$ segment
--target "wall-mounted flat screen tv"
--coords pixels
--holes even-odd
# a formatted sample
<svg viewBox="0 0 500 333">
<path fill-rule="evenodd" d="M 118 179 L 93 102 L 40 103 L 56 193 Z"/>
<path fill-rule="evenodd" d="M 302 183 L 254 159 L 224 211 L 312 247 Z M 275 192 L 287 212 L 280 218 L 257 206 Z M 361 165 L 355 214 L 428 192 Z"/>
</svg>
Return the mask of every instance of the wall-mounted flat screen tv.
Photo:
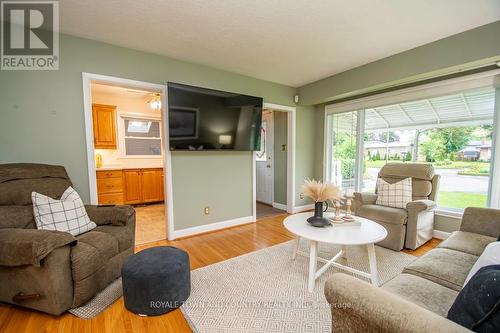
<svg viewBox="0 0 500 333">
<path fill-rule="evenodd" d="M 170 150 L 189 150 L 193 151 L 214 150 L 232 150 L 245 151 L 260 150 L 260 140 L 263 102 L 263 98 L 174 83 L 168 83 L 168 102 Z"/>
</svg>

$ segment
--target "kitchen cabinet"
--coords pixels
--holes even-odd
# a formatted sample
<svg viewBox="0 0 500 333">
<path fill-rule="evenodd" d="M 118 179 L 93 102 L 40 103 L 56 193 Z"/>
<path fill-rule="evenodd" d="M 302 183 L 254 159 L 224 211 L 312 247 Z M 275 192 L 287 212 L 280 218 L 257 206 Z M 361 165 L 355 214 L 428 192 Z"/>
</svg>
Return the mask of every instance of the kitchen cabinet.
<svg viewBox="0 0 500 333">
<path fill-rule="evenodd" d="M 140 169 L 137 170 L 133 169 L 131 170 L 123 170 L 124 190 L 124 202 L 127 204 L 138 204 L 142 202 L 142 188 L 141 173 Z"/>
<path fill-rule="evenodd" d="M 158 202 L 164 201 L 164 178 L 163 169 L 159 168 L 141 168 L 139 169 L 133 169 L 97 171 L 97 177 L 99 204 L 140 204 Z"/>
<path fill-rule="evenodd" d="M 117 142 L 116 119 L 116 106 L 99 104 L 92 104 L 93 120 L 94 142 L 95 149 L 117 149 Z"/>
<path fill-rule="evenodd" d="M 123 191 L 122 170 L 107 170 L 105 171 L 97 171 L 96 175 L 97 181 L 98 203 L 101 204 L 123 204 Z"/>
<path fill-rule="evenodd" d="M 161 169 L 156 171 L 157 173 L 157 177 L 161 180 L 159 181 L 160 189 L 160 200 L 164 201 L 165 197 L 164 192 L 164 184 L 165 179 L 164 176 L 163 169 Z"/>
<path fill-rule="evenodd" d="M 142 180 L 142 202 L 153 202 L 161 200 L 160 193 L 160 185 L 161 179 L 158 174 L 157 170 L 152 169 L 142 170 L 141 174 Z"/>
</svg>

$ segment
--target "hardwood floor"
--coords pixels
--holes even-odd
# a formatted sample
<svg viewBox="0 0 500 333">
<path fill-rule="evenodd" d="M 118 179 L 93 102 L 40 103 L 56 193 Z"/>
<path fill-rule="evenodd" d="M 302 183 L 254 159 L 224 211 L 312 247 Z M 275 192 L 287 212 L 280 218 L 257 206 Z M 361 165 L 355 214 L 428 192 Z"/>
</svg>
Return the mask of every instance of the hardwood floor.
<svg viewBox="0 0 500 333">
<path fill-rule="evenodd" d="M 414 250 L 403 249 L 403 252 L 419 257 L 423 255 L 437 246 L 442 240 L 435 238 L 433 238 L 426 243 L 420 247 L 418 249 Z"/>
<path fill-rule="evenodd" d="M 140 317 L 126 310 L 122 298 L 94 319 L 90 320 L 84 320 L 67 313 L 57 317 L 34 311 L 8 305 L 0 305 L 0 332 L 5 333 L 40 333 L 44 332 L 51 333 L 81 332 L 86 333 L 96 332 L 101 333 L 112 333 L 125 332 L 129 333 L 156 332 L 191 332 L 189 326 L 179 309 L 165 315 L 154 317 Z M 290 240 L 292 236 L 282 225 L 283 216 L 261 219 L 258 222 L 192 237 L 171 241 L 160 241 L 137 246 L 136 251 L 155 246 L 170 245 L 178 247 L 188 252 L 190 256 L 191 269 L 195 269 Z M 405 250 L 405 252 L 418 256 L 422 255 L 437 245 L 440 240 L 434 239 L 415 251 Z"/>
<path fill-rule="evenodd" d="M 259 219 L 274 217 L 276 217 L 282 215 L 287 215 L 286 211 L 279 209 L 273 207 L 273 206 L 267 204 L 259 203 L 261 202 L 256 202 L 256 218 Z"/>
</svg>

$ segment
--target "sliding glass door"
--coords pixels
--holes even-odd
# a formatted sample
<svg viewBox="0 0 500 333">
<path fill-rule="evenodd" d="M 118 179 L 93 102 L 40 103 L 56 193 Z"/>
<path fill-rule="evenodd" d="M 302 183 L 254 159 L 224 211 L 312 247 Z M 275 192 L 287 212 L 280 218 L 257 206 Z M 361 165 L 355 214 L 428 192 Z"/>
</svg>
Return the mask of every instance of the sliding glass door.
<svg viewBox="0 0 500 333">
<path fill-rule="evenodd" d="M 437 202 L 440 210 L 460 212 L 466 207 L 471 206 L 479 207 L 498 206 L 497 200 L 491 200 L 492 196 L 500 197 L 500 190 L 492 187 L 499 174 L 493 176 L 495 151 L 494 137 L 498 135 L 498 121 L 494 122 L 495 114 L 495 95 L 500 93 L 492 87 L 483 87 L 476 89 L 466 90 L 440 96 L 399 102 L 392 104 L 364 108 L 358 111 L 330 112 L 335 108 L 327 108 L 326 117 L 326 143 L 325 152 L 326 170 L 325 174 L 326 180 L 341 185 L 343 189 L 353 189 L 359 191 L 374 191 L 378 173 L 386 163 L 431 163 L 441 178 Z"/>
</svg>

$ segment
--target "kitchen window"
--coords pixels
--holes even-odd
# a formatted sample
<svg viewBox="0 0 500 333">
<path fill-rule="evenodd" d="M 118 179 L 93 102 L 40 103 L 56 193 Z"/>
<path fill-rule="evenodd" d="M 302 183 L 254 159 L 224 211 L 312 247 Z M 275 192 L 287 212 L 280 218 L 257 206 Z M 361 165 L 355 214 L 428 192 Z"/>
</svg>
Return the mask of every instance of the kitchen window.
<svg viewBox="0 0 500 333">
<path fill-rule="evenodd" d="M 161 157 L 162 153 L 161 132 L 161 121 L 157 120 L 141 118 L 137 118 L 123 117 L 123 131 L 122 129 L 123 137 L 123 151 L 125 157 Z"/>
</svg>

